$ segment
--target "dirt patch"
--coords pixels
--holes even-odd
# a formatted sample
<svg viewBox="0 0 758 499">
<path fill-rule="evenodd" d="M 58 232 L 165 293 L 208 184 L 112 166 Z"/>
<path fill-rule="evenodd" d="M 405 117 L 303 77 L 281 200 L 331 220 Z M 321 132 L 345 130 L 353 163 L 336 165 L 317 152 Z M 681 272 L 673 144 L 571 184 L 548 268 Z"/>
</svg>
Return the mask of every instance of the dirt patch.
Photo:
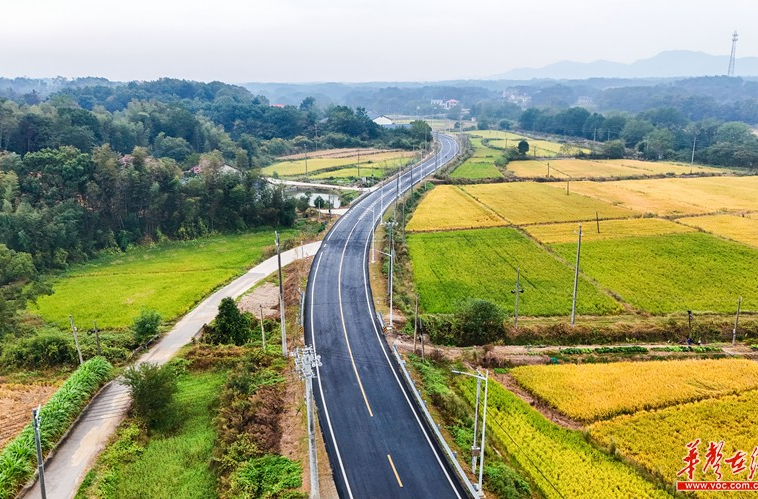
<svg viewBox="0 0 758 499">
<path fill-rule="evenodd" d="M 425 355 L 435 355 L 453 361 L 460 360 L 487 367 L 549 364 L 550 357 L 541 353 L 539 349 L 522 346 L 467 347 L 440 346 L 429 343 L 428 336 L 425 336 Z M 388 335 L 387 340 L 391 346 L 394 342 L 400 351 L 413 352 L 413 337 L 404 335 Z M 419 337 L 416 344 L 416 353 L 420 354 L 421 345 Z"/>
<path fill-rule="evenodd" d="M 56 385 L 36 384 L 30 385 L 0 382 L 0 448 L 17 435 L 24 426 L 31 421 L 31 410 L 41 404 L 45 403 L 57 389 Z"/>
<path fill-rule="evenodd" d="M 257 318 L 260 313 L 260 307 L 262 304 L 264 318 L 278 318 L 279 314 L 279 290 L 277 285 L 267 282 L 257 287 L 252 291 L 241 298 L 238 305 L 240 310 L 252 313 Z"/>
<path fill-rule="evenodd" d="M 543 415 L 547 419 L 565 428 L 573 430 L 583 430 L 584 426 L 577 421 L 567 417 L 539 399 L 534 397 L 528 392 L 521 388 L 515 380 L 509 374 L 499 374 L 493 373 L 493 377 L 504 387 L 529 404 Z"/>
</svg>

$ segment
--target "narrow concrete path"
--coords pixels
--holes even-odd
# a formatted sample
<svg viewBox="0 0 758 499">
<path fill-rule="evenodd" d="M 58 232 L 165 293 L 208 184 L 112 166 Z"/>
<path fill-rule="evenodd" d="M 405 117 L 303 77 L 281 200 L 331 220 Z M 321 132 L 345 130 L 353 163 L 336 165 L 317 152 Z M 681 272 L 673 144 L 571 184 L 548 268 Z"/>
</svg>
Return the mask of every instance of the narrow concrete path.
<svg viewBox="0 0 758 499">
<path fill-rule="evenodd" d="M 110 383 L 93 399 L 65 438 L 48 458 L 45 465 L 46 494 L 49 499 L 68 499 L 74 497 L 81 482 L 127 412 L 130 405 L 128 389 L 117 380 Z M 166 363 L 199 332 L 202 326 L 215 318 L 220 301 L 226 297 L 238 298 L 258 282 L 277 271 L 277 259 L 275 255 L 251 269 L 247 273 L 215 292 L 177 322 L 173 329 L 138 359 L 137 363 L 147 362 Z M 321 245 L 321 241 L 307 244 L 282 253 L 282 266 L 287 265 L 297 260 L 315 255 Z M 38 481 L 20 497 L 35 498 L 42 497 Z"/>
</svg>

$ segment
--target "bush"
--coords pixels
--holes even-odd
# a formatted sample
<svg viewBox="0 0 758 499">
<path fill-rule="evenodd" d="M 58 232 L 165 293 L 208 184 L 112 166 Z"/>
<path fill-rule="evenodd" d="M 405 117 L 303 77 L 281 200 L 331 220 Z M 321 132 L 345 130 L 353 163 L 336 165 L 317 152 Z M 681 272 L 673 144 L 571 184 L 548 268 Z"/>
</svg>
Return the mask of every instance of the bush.
<svg viewBox="0 0 758 499">
<path fill-rule="evenodd" d="M 143 421 L 149 428 L 154 429 L 164 425 L 172 420 L 169 415 L 173 401 L 173 396 L 177 391 L 177 382 L 173 367 L 169 364 L 162 366 L 146 362 L 127 369 L 124 374 L 124 384 L 129 387 L 133 401 L 132 409 L 135 415 Z"/>
<path fill-rule="evenodd" d="M 233 497 L 248 498 L 262 498 L 277 497 L 288 489 L 299 488 L 302 484 L 301 468 L 299 463 L 279 455 L 265 455 L 242 464 L 230 478 L 231 488 L 230 492 Z M 299 497 L 296 495 L 288 494 L 288 497 Z M 304 495 L 300 497 L 308 497 Z"/>
<path fill-rule="evenodd" d="M 154 310 L 145 309 L 143 308 L 138 316 L 134 321 L 132 328 L 135 340 L 139 344 L 141 344 L 158 334 L 158 330 L 161 320 L 160 314 Z"/>
<path fill-rule="evenodd" d="M 465 346 L 491 343 L 505 336 L 503 326 L 503 322 L 506 316 L 504 311 L 494 303 L 480 299 L 469 299 L 459 305 L 455 315 L 460 327 L 460 345 Z"/>
<path fill-rule="evenodd" d="M 523 477 L 502 462 L 496 462 L 484 466 L 484 475 L 486 476 L 488 488 L 493 492 L 496 497 L 504 499 L 531 498 L 532 496 L 528 482 L 525 481 Z"/>
<path fill-rule="evenodd" d="M 112 365 L 102 357 L 96 357 L 81 365 L 63 384 L 60 388 L 40 410 L 40 436 L 43 452 L 49 451 L 81 412 L 89 400 L 112 373 Z M 5 447 L 0 455 L 0 499 L 13 498 L 20 487 L 29 480 L 35 470 L 36 456 L 33 427 L 29 423 L 20 434 Z"/>
<path fill-rule="evenodd" d="M 242 345 L 248 341 L 251 335 L 252 321 L 252 316 L 248 313 L 241 312 L 232 298 L 226 297 L 220 302 L 217 316 L 212 327 L 206 329 L 205 339 L 210 343 L 217 344 L 229 344 Z"/>
<path fill-rule="evenodd" d="M 49 367 L 67 364 L 74 365 L 79 361 L 72 338 L 68 335 L 54 330 L 44 330 L 38 334 L 28 337 L 18 339 L 3 348 L 2 365 L 7 366 L 26 367 L 30 368 Z"/>
</svg>

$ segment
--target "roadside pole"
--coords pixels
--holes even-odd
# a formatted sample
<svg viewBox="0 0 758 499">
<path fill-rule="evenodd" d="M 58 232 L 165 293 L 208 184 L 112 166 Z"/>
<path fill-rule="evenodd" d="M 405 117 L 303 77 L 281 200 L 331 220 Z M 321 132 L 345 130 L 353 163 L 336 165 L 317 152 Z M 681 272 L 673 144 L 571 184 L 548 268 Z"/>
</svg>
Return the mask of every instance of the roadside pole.
<svg viewBox="0 0 758 499">
<path fill-rule="evenodd" d="M 737 331 L 740 312 L 742 297 L 739 297 L 734 327 L 733 331 L 732 344 L 733 347 L 736 343 L 736 335 Z"/>
<path fill-rule="evenodd" d="M 300 378 L 305 384 L 305 398 L 307 418 L 310 471 L 310 498 L 317 499 L 320 497 L 319 488 L 319 481 L 316 449 L 315 440 L 315 420 L 313 412 L 313 393 L 312 380 L 317 375 L 314 369 L 321 366 L 320 356 L 315 354 L 315 349 L 311 346 L 301 347 L 296 348 L 294 353 L 296 369 Z"/>
<path fill-rule="evenodd" d="M 278 266 L 279 292 L 280 318 L 282 349 L 283 357 L 287 358 L 287 343 L 286 336 L 285 313 L 285 309 L 283 289 L 283 283 L 280 246 L 278 231 L 275 231 L 275 241 L 277 254 Z"/>
<path fill-rule="evenodd" d="M 514 323 L 514 327 L 518 329 L 518 319 L 519 299 L 519 295 L 524 292 L 520 285 L 520 270 L 517 266 L 517 276 L 516 285 L 515 289 L 510 291 L 515 295 L 515 304 Z"/>
<path fill-rule="evenodd" d="M 39 427 L 41 421 L 39 416 L 40 406 L 32 410 L 34 431 L 38 468 L 38 472 L 41 495 L 42 499 L 46 499 L 46 491 L 44 475 L 44 462 L 42 453 Z"/>
<path fill-rule="evenodd" d="M 82 354 L 78 340 L 77 330 L 78 332 L 78 330 L 74 324 L 73 318 L 70 314 L 69 318 L 72 332 L 74 337 L 76 350 L 77 350 L 80 365 L 84 363 Z"/>
<path fill-rule="evenodd" d="M 262 348 L 264 352 L 266 351 L 265 334 L 263 318 L 262 305 L 263 304 L 259 304 L 259 313 L 261 332 L 262 344 Z"/>
</svg>

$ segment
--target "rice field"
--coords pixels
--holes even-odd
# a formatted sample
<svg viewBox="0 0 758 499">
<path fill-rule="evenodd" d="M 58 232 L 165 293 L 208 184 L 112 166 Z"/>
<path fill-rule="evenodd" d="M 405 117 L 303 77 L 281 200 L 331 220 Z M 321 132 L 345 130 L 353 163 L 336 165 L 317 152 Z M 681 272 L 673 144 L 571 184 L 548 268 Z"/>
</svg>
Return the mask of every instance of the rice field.
<svg viewBox="0 0 758 499">
<path fill-rule="evenodd" d="M 511 314 L 514 308 L 510 290 L 514 289 L 517 267 L 521 272 L 520 284 L 524 291 L 520 298 L 520 314 L 550 316 L 570 314 L 571 309 L 574 271 L 514 228 L 491 228 L 460 231 L 410 234 L 406 237 L 413 269 L 413 274 L 423 310 L 429 313 L 449 313 L 454 311 L 458 301 L 471 297 L 485 299 L 496 303 Z M 603 315 L 619 312 L 621 308 L 617 302 L 601 292 L 587 280 L 580 278 L 577 310 L 582 314 Z"/>
<path fill-rule="evenodd" d="M 629 160 L 595 160 L 573 159 L 560 159 L 544 160 L 511 161 L 506 167 L 518 177 L 529 178 L 584 179 L 634 177 L 645 177 L 670 173 L 689 173 L 689 165 L 685 166 L 676 164 L 648 162 Z M 699 173 L 712 173 L 725 171 L 707 167 L 695 167 L 694 172 Z"/>
<path fill-rule="evenodd" d="M 492 211 L 483 206 L 463 191 L 459 187 L 447 185 L 442 185 L 435 188 L 427 194 L 422 203 L 416 208 L 411 219 L 405 228 L 409 231 L 414 232 L 502 226 L 508 223 Z"/>
<path fill-rule="evenodd" d="M 722 211 L 731 212 L 754 211 L 758 209 L 758 176 L 741 177 L 666 178 L 662 179 L 629 180 L 610 182 L 571 182 L 570 187 L 571 191 L 588 196 L 642 213 L 649 213 L 661 216 L 669 216 L 703 214 Z M 565 189 L 565 185 L 550 183 L 549 187 L 560 190 Z"/>
<path fill-rule="evenodd" d="M 700 440 L 698 449 L 701 462 L 695 469 L 694 480 L 715 480 L 714 470 L 703 471 L 709 442 L 725 442 L 722 451 L 724 460 L 733 457 L 738 450 L 746 453 L 746 467 L 750 462 L 750 455 L 757 445 L 754 420 L 758 409 L 758 391 L 752 390 L 741 394 L 678 405 L 661 410 L 643 411 L 630 415 L 620 416 L 608 421 L 598 422 L 590 427 L 590 435 L 604 446 L 614 445 L 621 456 L 638 464 L 651 473 L 670 483 L 676 482 L 678 472 L 684 468 L 683 458 L 688 454 L 687 444 Z M 730 465 L 724 462 L 721 467 L 724 481 L 748 480 L 749 468 L 735 475 Z M 717 492 L 718 497 L 748 497 L 743 493 Z M 677 479 L 686 481 L 689 477 L 685 474 Z M 714 493 L 702 494 L 707 497 L 716 497 Z"/>
<path fill-rule="evenodd" d="M 635 219 L 604 220 L 599 222 L 589 221 L 583 224 L 583 242 L 617 239 L 622 239 L 630 237 L 655 236 L 667 234 L 687 233 L 696 232 L 696 229 L 664 219 L 654 218 L 633 218 Z M 575 243 L 577 239 L 578 223 L 558 223 L 556 224 L 532 225 L 524 227 L 527 233 L 544 244 L 550 245 L 564 243 Z"/>
<path fill-rule="evenodd" d="M 401 165 L 405 165 L 413 157 L 413 153 L 408 151 L 385 151 L 368 154 L 362 149 L 360 155 L 355 151 L 348 156 L 332 157 L 324 157 L 308 158 L 307 163 L 307 171 L 309 175 L 321 170 L 359 164 L 364 165 L 369 171 L 372 164 L 375 168 L 394 169 Z M 261 169 L 262 175 L 271 176 L 275 173 L 281 177 L 301 176 L 306 174 L 306 160 L 302 158 L 279 162 Z"/>
<path fill-rule="evenodd" d="M 758 311 L 758 289 L 755 285 L 755 277 L 758 273 L 758 250 L 738 243 L 721 239 L 706 233 L 695 233 L 625 238 L 622 245 L 616 240 L 604 240 L 590 241 L 582 244 L 580 269 L 588 276 L 617 295 L 636 309 L 654 314 L 683 313 L 690 309 L 698 313 L 708 312 L 732 314 L 735 310 L 738 297 L 743 296 L 743 311 Z M 552 245 L 553 250 L 570 262 L 575 258 L 576 242 Z"/>
<path fill-rule="evenodd" d="M 469 139 L 474 150 L 473 155 L 451 173 L 450 178 L 469 178 L 473 179 L 492 178 L 499 178 L 503 177 L 502 173 L 494 166 L 494 161 L 501 156 L 502 152 L 483 145 L 481 138 L 473 137 Z"/>
<path fill-rule="evenodd" d="M 718 215 L 682 218 L 677 221 L 680 223 L 703 230 L 707 232 L 745 244 L 758 247 L 758 218 L 723 214 L 725 215 Z"/>
<path fill-rule="evenodd" d="M 515 225 L 539 223 L 594 220 L 597 214 L 600 219 L 635 217 L 637 213 L 627 208 L 614 205 L 576 193 L 570 195 L 547 184 L 523 182 L 519 183 L 470 185 L 461 188 L 480 203 Z"/>
<path fill-rule="evenodd" d="M 738 393 L 758 388 L 758 364 L 751 360 L 743 359 L 720 359 L 716 360 L 683 360 L 640 362 L 618 362 L 606 364 L 573 364 L 530 366 L 518 367 L 510 371 L 511 376 L 527 390 L 567 416 L 583 421 L 592 421 L 688 402 Z"/>
</svg>

